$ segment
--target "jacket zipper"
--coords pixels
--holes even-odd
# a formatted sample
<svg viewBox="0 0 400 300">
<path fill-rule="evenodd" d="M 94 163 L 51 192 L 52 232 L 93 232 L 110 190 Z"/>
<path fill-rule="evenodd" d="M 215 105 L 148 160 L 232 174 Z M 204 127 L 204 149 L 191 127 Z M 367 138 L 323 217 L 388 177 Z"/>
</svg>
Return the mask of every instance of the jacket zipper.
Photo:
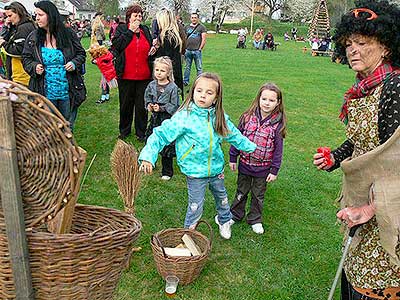
<svg viewBox="0 0 400 300">
<path fill-rule="evenodd" d="M 193 145 L 182 155 L 181 160 L 182 161 L 188 156 L 195 146 L 196 145 Z"/>
<path fill-rule="evenodd" d="M 39 61 L 43 66 L 44 68 L 43 60 L 42 62 L 41 55 L 41 50 L 40 50 L 38 45 L 35 43 L 34 48 L 39 60 Z"/>
<path fill-rule="evenodd" d="M 43 69 L 45 68 L 42 58 L 42 52 L 40 47 L 39 49 L 39 45 L 35 42 L 34 46 L 33 46 L 37 56 L 40 63 L 41 65 L 42 63 Z M 45 95 L 45 90 L 46 90 L 45 86 L 45 82 L 44 77 L 45 76 L 41 76 L 41 80 L 43 81 L 43 92 Z M 43 75 L 43 73 L 41 74 Z"/>
<path fill-rule="evenodd" d="M 209 148 L 208 165 L 208 176 L 210 176 L 211 172 L 211 165 L 212 149 L 213 137 L 212 132 L 212 128 L 210 120 L 210 112 L 208 112 L 208 128 L 210 139 Z"/>
<path fill-rule="evenodd" d="M 136 65 L 138 65 L 139 61 L 139 53 L 140 37 L 140 30 L 139 32 L 139 37 L 135 34 L 137 33 L 133 33 L 136 35 Z M 137 76 L 138 73 L 138 68 L 135 68 L 135 72 Z"/>
</svg>

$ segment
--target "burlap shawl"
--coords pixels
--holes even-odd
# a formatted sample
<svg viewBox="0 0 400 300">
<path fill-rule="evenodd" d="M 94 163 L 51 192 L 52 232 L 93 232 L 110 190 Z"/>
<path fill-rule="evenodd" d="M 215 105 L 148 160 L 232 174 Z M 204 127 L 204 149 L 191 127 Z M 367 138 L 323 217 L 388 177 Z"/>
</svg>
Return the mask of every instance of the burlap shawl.
<svg viewBox="0 0 400 300">
<path fill-rule="evenodd" d="M 399 243 L 400 233 L 400 127 L 386 142 L 373 150 L 355 158 L 345 160 L 340 164 L 344 174 L 341 199 L 340 199 L 342 207 L 359 207 L 369 202 L 369 194 L 371 187 L 374 194 L 376 209 L 376 218 L 379 228 L 379 235 L 381 244 L 390 256 L 392 262 L 400 266 L 400 259 L 396 253 L 396 247 Z M 355 237 L 352 248 L 356 246 L 360 239 L 359 237 Z"/>
</svg>

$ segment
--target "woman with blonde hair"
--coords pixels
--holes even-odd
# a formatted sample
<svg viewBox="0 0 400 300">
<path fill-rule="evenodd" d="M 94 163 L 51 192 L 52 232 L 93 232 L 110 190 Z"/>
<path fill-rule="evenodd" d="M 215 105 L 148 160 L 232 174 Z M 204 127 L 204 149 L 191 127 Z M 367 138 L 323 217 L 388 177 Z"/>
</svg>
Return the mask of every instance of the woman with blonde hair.
<svg viewBox="0 0 400 300">
<path fill-rule="evenodd" d="M 173 66 L 173 72 L 176 84 L 181 91 L 181 95 L 183 100 L 183 80 L 181 58 L 181 54 L 184 47 L 184 41 L 180 33 L 179 27 L 174 14 L 171 10 L 164 8 L 156 14 L 157 24 L 159 29 L 158 40 L 158 45 L 159 47 L 155 55 L 156 57 L 167 56 L 172 60 Z"/>
<path fill-rule="evenodd" d="M 93 21 L 92 26 L 91 41 L 91 45 L 95 44 L 93 43 L 99 43 L 97 44 L 102 45 L 104 40 L 106 39 L 104 28 L 103 19 L 103 14 L 102 12 L 98 12 L 95 14 L 95 18 Z"/>
</svg>

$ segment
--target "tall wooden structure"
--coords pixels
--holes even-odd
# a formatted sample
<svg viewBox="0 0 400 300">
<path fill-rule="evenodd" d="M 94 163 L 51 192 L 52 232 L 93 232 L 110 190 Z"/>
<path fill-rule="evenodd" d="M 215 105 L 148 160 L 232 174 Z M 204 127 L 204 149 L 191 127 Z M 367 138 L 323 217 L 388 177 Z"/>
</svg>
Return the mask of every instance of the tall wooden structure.
<svg viewBox="0 0 400 300">
<path fill-rule="evenodd" d="M 326 1 L 324 0 L 320 0 L 315 10 L 312 21 L 309 28 L 308 34 L 308 38 L 311 39 L 316 36 L 317 37 L 321 39 L 330 36 L 330 22 L 328 10 Z"/>
</svg>

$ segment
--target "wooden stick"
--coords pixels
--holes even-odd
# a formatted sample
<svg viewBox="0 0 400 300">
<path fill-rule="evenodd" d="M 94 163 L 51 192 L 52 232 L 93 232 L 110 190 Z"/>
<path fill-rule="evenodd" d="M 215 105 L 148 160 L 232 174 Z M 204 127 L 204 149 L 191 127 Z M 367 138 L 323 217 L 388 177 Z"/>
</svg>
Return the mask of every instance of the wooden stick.
<svg viewBox="0 0 400 300">
<path fill-rule="evenodd" d="M 16 299 L 21 299 L 34 300 L 34 294 L 32 286 L 32 281 L 29 263 L 29 253 L 25 228 L 24 214 L 22 202 L 21 189 L 18 167 L 16 146 L 12 106 L 7 96 L 0 96 L 0 103 L 0 192 L 4 214 L 9 251 L 16 294 Z"/>
<path fill-rule="evenodd" d="M 76 175 L 77 178 L 74 183 L 75 185 L 72 196 L 70 200 L 62 210 L 58 213 L 54 219 L 48 222 L 48 230 L 53 233 L 58 234 L 62 234 L 69 233 L 71 229 L 74 210 L 79 196 L 81 186 L 79 182 L 84 168 L 86 156 L 87 156 L 87 152 L 81 148 L 79 148 L 79 155 L 82 159 L 79 161 L 78 172 Z"/>
</svg>

